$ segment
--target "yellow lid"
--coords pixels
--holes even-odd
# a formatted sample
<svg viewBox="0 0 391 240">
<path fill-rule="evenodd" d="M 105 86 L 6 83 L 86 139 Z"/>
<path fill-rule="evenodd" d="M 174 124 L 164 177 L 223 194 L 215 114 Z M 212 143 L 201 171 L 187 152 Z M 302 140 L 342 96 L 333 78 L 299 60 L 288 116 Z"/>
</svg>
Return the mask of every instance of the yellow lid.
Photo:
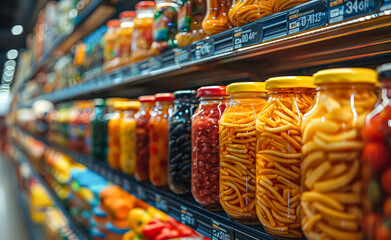
<svg viewBox="0 0 391 240">
<path fill-rule="evenodd" d="M 125 102 L 121 101 L 116 101 L 114 104 L 114 108 L 120 110 L 138 110 L 140 108 L 141 104 L 140 102 L 136 101 L 129 101 Z"/>
<path fill-rule="evenodd" d="M 129 99 L 125 98 L 110 98 L 106 99 L 106 105 L 109 106 L 114 106 L 115 102 L 120 102 L 129 101 Z"/>
<path fill-rule="evenodd" d="M 313 77 L 307 76 L 283 76 L 281 77 L 275 77 L 267 79 L 265 83 L 266 87 L 267 90 L 271 89 L 280 88 L 316 88 Z"/>
<path fill-rule="evenodd" d="M 226 91 L 228 93 L 247 92 L 267 92 L 265 88 L 265 83 L 263 82 L 236 82 L 238 83 L 233 83 L 227 86 Z"/>
<path fill-rule="evenodd" d="M 338 68 L 334 69 L 323 70 L 319 71 L 313 75 L 314 79 L 314 84 L 319 85 L 317 84 L 332 83 L 366 83 L 375 84 L 377 80 L 377 72 L 371 69 L 363 68 Z"/>
</svg>

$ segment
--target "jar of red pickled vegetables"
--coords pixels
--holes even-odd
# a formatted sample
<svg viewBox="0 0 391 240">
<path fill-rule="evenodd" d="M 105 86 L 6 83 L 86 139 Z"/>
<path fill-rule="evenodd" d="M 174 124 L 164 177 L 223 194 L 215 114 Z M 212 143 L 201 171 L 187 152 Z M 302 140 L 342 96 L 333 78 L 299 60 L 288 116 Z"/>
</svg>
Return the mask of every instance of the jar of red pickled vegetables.
<svg viewBox="0 0 391 240">
<path fill-rule="evenodd" d="M 380 66 L 377 70 L 381 85 L 380 102 L 371 113 L 368 114 L 362 134 L 364 142 L 364 150 L 363 154 L 364 162 L 364 195 L 365 193 L 364 204 L 365 215 L 364 222 L 364 232 L 367 239 L 391 239 L 391 227 L 390 225 L 391 209 L 391 129 L 390 125 L 391 119 L 391 63 Z"/>
<path fill-rule="evenodd" d="M 151 96 L 142 96 L 137 99 L 141 102 L 141 106 L 139 110 L 135 115 L 136 121 L 136 159 L 135 176 L 137 180 L 141 181 L 145 181 L 149 179 L 149 130 L 150 110 L 154 107 L 155 103 L 155 98 L 152 94 Z"/>
<path fill-rule="evenodd" d="M 197 94 L 200 99 L 200 103 L 192 118 L 192 175 L 192 193 L 196 201 L 208 210 L 218 210 L 221 208 L 219 202 L 219 129 L 218 122 L 226 107 L 227 99 L 226 90 L 226 86 L 211 86 L 198 89 Z"/>
<path fill-rule="evenodd" d="M 171 190 L 172 191 L 178 194 L 183 194 L 189 192 L 191 189 L 191 135 L 191 118 L 193 114 L 198 106 L 198 102 L 196 98 L 196 91 L 192 90 L 183 90 L 174 92 L 175 102 L 173 114 L 169 117 L 169 174 L 168 183 Z"/>
<path fill-rule="evenodd" d="M 174 97 L 172 93 L 161 93 L 155 95 L 155 106 L 151 112 L 151 116 L 149 125 L 150 127 L 149 135 L 150 139 L 149 146 L 150 151 L 149 174 L 149 178 L 152 184 L 156 186 L 163 187 L 167 186 L 168 182 L 168 142 L 169 138 L 168 136 L 169 132 L 168 127 L 168 117 L 172 114 Z"/>
</svg>

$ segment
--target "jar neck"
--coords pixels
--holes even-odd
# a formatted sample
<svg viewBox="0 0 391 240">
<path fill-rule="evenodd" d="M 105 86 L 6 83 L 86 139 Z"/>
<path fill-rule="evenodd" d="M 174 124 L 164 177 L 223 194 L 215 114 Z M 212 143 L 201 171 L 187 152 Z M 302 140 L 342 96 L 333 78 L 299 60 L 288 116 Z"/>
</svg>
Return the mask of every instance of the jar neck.
<svg viewBox="0 0 391 240">
<path fill-rule="evenodd" d="M 155 106 L 164 106 L 162 107 L 166 106 L 170 106 L 174 103 L 170 101 L 158 101 L 160 102 L 156 102 Z"/>
<path fill-rule="evenodd" d="M 268 93 L 268 95 L 281 95 L 298 94 L 304 94 L 309 95 L 315 93 L 315 89 L 309 88 L 276 88 L 274 89 L 270 89 Z"/>
<path fill-rule="evenodd" d="M 227 102 L 228 100 L 228 96 L 214 95 L 210 95 L 212 96 L 204 96 L 200 97 L 200 105 L 207 104 L 216 103 Z"/>
<path fill-rule="evenodd" d="M 242 100 L 247 100 L 263 98 L 261 99 L 267 99 L 267 97 L 268 97 L 266 92 L 248 92 L 244 93 L 233 93 L 229 95 L 229 99 L 233 101 Z"/>
<path fill-rule="evenodd" d="M 123 18 L 119 21 L 121 21 L 121 28 L 132 28 L 134 25 L 133 20 L 135 19 L 133 18 Z"/>
<path fill-rule="evenodd" d="M 140 19 L 148 18 L 152 18 L 154 17 L 154 13 L 155 9 L 153 8 L 143 8 L 136 10 L 137 18 Z"/>
<path fill-rule="evenodd" d="M 197 101 L 197 99 L 193 98 L 179 98 L 174 101 L 175 104 L 188 103 L 196 103 Z"/>
<path fill-rule="evenodd" d="M 155 104 L 154 102 L 144 102 L 142 103 L 140 108 L 146 109 L 144 108 L 150 108 L 156 105 Z"/>
<path fill-rule="evenodd" d="M 369 83 L 349 83 L 345 84 L 319 84 L 317 89 L 316 89 L 318 92 L 331 91 L 349 90 L 353 90 L 357 89 L 362 90 L 369 89 L 367 90 L 372 90 L 374 89 L 374 85 Z"/>
</svg>

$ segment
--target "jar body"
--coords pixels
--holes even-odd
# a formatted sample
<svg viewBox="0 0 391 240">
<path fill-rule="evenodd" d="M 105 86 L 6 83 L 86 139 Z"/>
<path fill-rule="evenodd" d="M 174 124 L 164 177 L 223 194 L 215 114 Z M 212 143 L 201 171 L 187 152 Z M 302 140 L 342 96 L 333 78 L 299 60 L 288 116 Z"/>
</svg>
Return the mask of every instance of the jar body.
<svg viewBox="0 0 391 240">
<path fill-rule="evenodd" d="M 180 1 L 179 5 L 178 18 L 178 33 L 175 37 L 178 46 L 181 47 L 191 44 L 192 42 L 200 40 L 205 38 L 206 36 L 202 28 L 202 22 L 206 14 L 206 0 L 183 0 L 185 1 Z"/>
<path fill-rule="evenodd" d="M 256 172 L 256 132 L 255 130 L 256 118 L 266 103 L 267 94 L 234 94 L 230 95 L 230 101 L 219 123 L 220 163 L 219 173 L 220 199 L 221 205 L 225 211 L 232 219 L 245 224 L 257 224 L 257 220 L 255 204 L 256 204 L 255 196 Z"/>
<path fill-rule="evenodd" d="M 176 48 L 175 40 L 175 36 L 177 32 L 178 5 L 174 2 L 170 0 L 163 0 L 162 2 L 157 4 L 154 16 L 153 29 L 153 35 L 154 41 L 152 45 L 152 51 L 153 55 L 158 55 L 163 52 L 171 48 Z"/>
<path fill-rule="evenodd" d="M 209 97 L 201 100 L 200 104 L 193 116 L 192 121 L 192 174 L 192 193 L 195 200 L 205 208 L 211 210 L 218 210 L 221 208 L 219 202 L 219 131 L 219 127 L 218 123 L 226 107 L 227 101 L 224 97 L 217 98 Z"/>
<path fill-rule="evenodd" d="M 174 110 L 169 119 L 169 164 L 168 170 L 169 174 L 168 181 L 169 186 L 172 191 L 178 194 L 183 194 L 189 192 L 191 189 L 191 119 L 192 116 L 198 106 L 197 99 L 181 99 L 175 100 Z"/>
<path fill-rule="evenodd" d="M 138 61 L 151 56 L 152 54 L 151 50 L 151 46 L 153 42 L 153 16 L 154 8 L 150 8 L 152 9 L 147 9 L 137 10 L 137 16 L 134 20 L 134 24 L 132 36 L 131 47 L 131 56 L 132 61 Z"/>
<path fill-rule="evenodd" d="M 391 94 L 391 84 L 388 82 L 383 82 L 380 94 L 380 102 L 368 116 L 363 131 L 364 148 L 363 157 L 364 196 L 364 210 L 365 212 L 364 223 L 370 223 L 365 226 L 364 231 L 366 239 L 386 239 L 391 236 L 382 234 L 385 232 L 390 232 L 390 227 L 387 223 L 389 219 L 391 199 L 391 189 L 389 184 L 389 180 L 391 176 L 391 172 L 390 168 L 391 164 L 391 129 L 389 123 L 391 120 L 391 108 L 390 104 Z"/>
<path fill-rule="evenodd" d="M 256 180 L 256 205 L 257 215 L 266 232 L 271 235 L 278 237 L 303 238 L 300 223 L 300 208 L 301 146 L 301 127 L 303 115 L 309 111 L 313 107 L 314 99 L 314 90 L 308 89 L 290 88 L 292 89 L 272 89 L 269 93 L 269 98 L 264 109 L 257 118 L 256 129 L 257 139 Z"/>
<path fill-rule="evenodd" d="M 118 37 L 117 57 L 118 57 L 120 62 L 119 64 L 122 65 L 130 62 L 131 50 L 131 43 L 133 31 L 133 19 L 131 18 L 124 18 L 126 19 L 121 19 L 121 27 L 119 28 Z"/>
<path fill-rule="evenodd" d="M 243 0 L 234 0 L 231 8 L 228 14 L 230 21 L 234 27 L 241 26 L 267 16 L 273 14 L 273 6 L 271 5 L 271 1 L 267 0 L 256 0 L 250 3 L 250 2 Z"/>
<path fill-rule="evenodd" d="M 152 105 L 151 103 L 146 103 L 141 106 L 138 112 L 135 116 L 136 120 L 136 156 L 135 177 L 140 181 L 147 181 L 149 178 L 149 160 L 150 162 L 149 155 L 149 128 L 150 112 Z"/>
<path fill-rule="evenodd" d="M 116 29 L 115 27 L 109 27 L 107 31 L 104 35 L 103 37 L 104 45 L 104 60 L 105 64 L 109 63 L 110 61 L 114 59 L 116 55 L 115 51 L 116 35 L 115 33 Z"/>
<path fill-rule="evenodd" d="M 121 169 L 124 173 L 129 174 L 133 174 L 135 170 L 136 158 L 136 121 L 134 117 L 134 113 L 132 110 L 124 111 L 123 116 L 120 123 L 120 161 Z"/>
<path fill-rule="evenodd" d="M 151 112 L 149 137 L 150 141 L 149 148 L 150 146 L 149 177 L 150 181 L 153 185 L 163 187 L 167 186 L 168 180 L 168 144 L 169 133 L 168 128 L 168 118 L 172 111 L 172 102 L 157 102 L 155 108 Z"/>
<path fill-rule="evenodd" d="M 228 13 L 231 6 L 232 2 L 231 0 L 207 0 L 207 10 L 206 15 L 202 23 L 203 31 L 209 36 L 219 33 L 231 28 L 232 27 L 228 17 Z"/>
<path fill-rule="evenodd" d="M 339 237 L 345 239 L 359 239 L 363 238 L 361 221 L 363 220 L 362 197 L 361 155 L 363 144 L 360 132 L 364 124 L 365 118 L 372 108 L 376 101 L 372 84 L 348 84 L 329 84 L 319 85 L 314 108 L 304 116 L 302 126 L 302 187 L 301 201 L 302 211 L 302 228 L 305 235 L 308 239 Z M 317 222 L 319 218 L 323 219 Z"/>
<path fill-rule="evenodd" d="M 115 169 L 120 169 L 120 151 L 121 146 L 120 139 L 120 127 L 121 119 L 123 116 L 121 111 L 117 111 L 113 113 L 112 112 L 110 120 L 108 122 L 108 162 L 109 166 Z"/>
</svg>

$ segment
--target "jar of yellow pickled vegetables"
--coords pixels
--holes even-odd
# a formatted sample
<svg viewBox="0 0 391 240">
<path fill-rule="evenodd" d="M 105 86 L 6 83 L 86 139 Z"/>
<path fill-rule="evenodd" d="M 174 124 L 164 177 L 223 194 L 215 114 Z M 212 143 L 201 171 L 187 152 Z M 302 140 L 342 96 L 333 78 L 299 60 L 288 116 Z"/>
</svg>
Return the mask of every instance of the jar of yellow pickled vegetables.
<svg viewBox="0 0 391 240">
<path fill-rule="evenodd" d="M 138 61 L 151 56 L 152 55 L 151 48 L 153 41 L 153 23 L 155 7 L 155 2 L 151 1 L 142 1 L 136 4 L 136 11 L 137 15 L 135 19 L 134 18 L 134 23 L 131 46 L 132 61 Z"/>
<path fill-rule="evenodd" d="M 267 0 L 257 0 L 253 1 L 245 0 L 234 0 L 231 8 L 228 14 L 231 24 L 235 27 L 241 26 L 246 24 L 252 22 L 269 15 L 273 14 L 273 8 L 271 4 L 271 1 Z"/>
<path fill-rule="evenodd" d="M 104 67 L 105 71 L 108 71 L 112 69 L 115 65 L 114 59 L 116 58 L 117 54 L 115 50 L 115 47 L 117 39 L 117 30 L 120 26 L 120 20 L 118 19 L 114 19 L 107 22 L 107 30 L 103 37 L 104 53 Z"/>
<path fill-rule="evenodd" d="M 131 50 L 131 41 L 133 32 L 133 28 L 134 24 L 133 21 L 136 16 L 136 12 L 134 11 L 125 11 L 119 14 L 121 23 L 119 28 L 118 29 L 117 53 L 117 57 L 119 58 L 119 65 L 122 65 L 130 62 Z"/>
<path fill-rule="evenodd" d="M 129 174 L 133 174 L 135 170 L 136 158 L 136 120 L 134 116 L 135 112 L 140 108 L 140 102 L 136 101 L 130 101 L 122 103 L 123 117 L 120 123 L 120 146 L 121 144 L 120 151 L 120 161 L 121 169 L 124 173 Z"/>
<path fill-rule="evenodd" d="M 276 237 L 302 238 L 301 228 L 299 215 L 300 213 L 300 180 L 301 172 L 300 168 L 301 160 L 301 127 L 303 115 L 313 107 L 315 91 L 315 85 L 313 85 L 313 78 L 306 76 L 289 76 L 285 77 L 277 77 L 269 79 L 265 82 L 269 97 L 265 107 L 258 117 L 256 124 L 257 141 L 256 176 L 256 205 L 257 215 L 266 232 Z"/>
<path fill-rule="evenodd" d="M 302 229 L 307 239 L 363 239 L 363 233 L 362 222 L 363 218 L 362 201 L 362 194 L 363 185 L 361 172 L 362 166 L 361 154 L 363 149 L 363 144 L 361 132 L 366 117 L 373 107 L 376 101 L 376 97 L 374 93 L 374 85 L 377 79 L 377 73 L 371 69 L 355 68 L 321 70 L 314 75 L 314 83 L 318 85 L 315 106 L 304 116 L 302 124 L 302 159 L 301 168 L 302 178 L 301 195 Z"/>
<path fill-rule="evenodd" d="M 207 10 L 206 15 L 202 23 L 202 27 L 205 33 L 210 36 L 213 35 L 217 34 L 231 28 L 232 26 L 230 22 L 228 17 L 228 13 L 232 3 L 232 0 L 207 0 Z"/>
<path fill-rule="evenodd" d="M 220 167 L 219 174 L 220 201 L 221 205 L 225 211 L 232 219 L 245 224 L 251 224 L 258 223 L 256 213 L 256 201 L 255 197 L 256 175 L 256 119 L 263 108 L 267 100 L 267 96 L 264 83 L 254 82 L 242 82 L 240 83 L 234 83 L 227 86 L 227 91 L 230 100 L 219 122 Z"/>
<path fill-rule="evenodd" d="M 121 149 L 120 151 L 121 146 L 120 139 L 120 126 L 121 120 L 123 117 L 123 102 L 121 101 L 116 101 L 113 103 L 114 111 L 110 114 L 110 118 L 108 121 L 108 162 L 109 166 L 115 169 L 120 169 L 120 155 Z"/>
</svg>

